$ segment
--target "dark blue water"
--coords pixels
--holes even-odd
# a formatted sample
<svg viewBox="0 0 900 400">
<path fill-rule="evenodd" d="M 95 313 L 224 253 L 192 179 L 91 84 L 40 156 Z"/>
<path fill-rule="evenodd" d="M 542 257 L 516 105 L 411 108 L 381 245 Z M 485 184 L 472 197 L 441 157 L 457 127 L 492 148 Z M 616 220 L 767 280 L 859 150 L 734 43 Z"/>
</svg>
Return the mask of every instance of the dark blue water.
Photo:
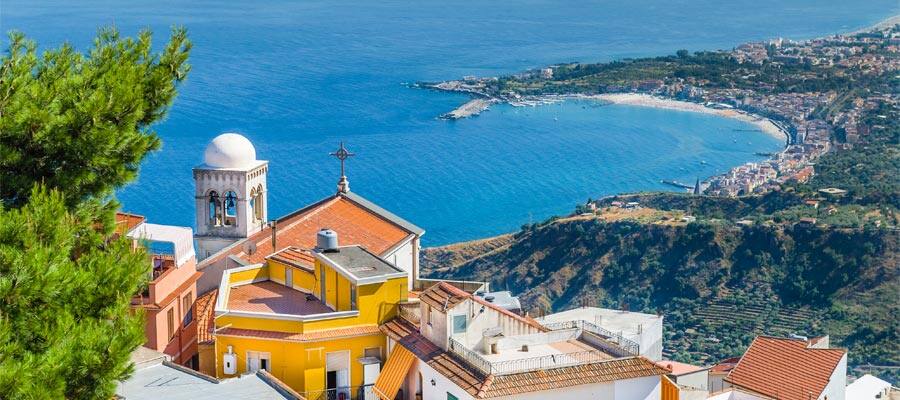
<svg viewBox="0 0 900 400">
<path fill-rule="evenodd" d="M 452 122 L 434 119 L 465 101 L 464 96 L 407 88 L 402 82 L 451 79 L 466 75 L 497 75 L 564 61 L 600 61 L 626 57 L 667 54 L 681 48 L 695 50 L 729 48 L 746 41 L 779 37 L 802 39 L 863 27 L 898 12 L 897 0 L 875 0 L 862 2 L 758 0 L 741 2 L 701 1 L 562 2 L 550 1 L 420 1 L 410 2 L 270 1 L 112 2 L 94 1 L 60 2 L 5 0 L 0 7 L 2 30 L 20 29 L 46 47 L 69 41 L 84 50 L 98 26 L 113 24 L 128 35 L 149 26 L 161 45 L 171 24 L 186 25 L 195 44 L 191 59 L 193 69 L 167 120 L 156 127 L 165 147 L 145 161 L 139 180 L 118 193 L 126 210 L 146 215 L 155 223 L 193 225 L 192 167 L 200 162 L 207 141 L 223 131 L 241 131 L 255 143 L 260 158 L 270 160 L 270 216 L 282 215 L 333 192 L 340 167 L 328 154 L 342 140 L 359 155 L 348 162 L 348 173 L 353 190 L 424 227 L 428 246 L 512 231 L 525 222 L 568 212 L 585 198 L 626 191 L 666 189 L 659 179 L 695 180 L 754 159 L 753 152 L 777 150 L 781 144 L 776 138 L 733 130 L 750 128 L 745 123 L 699 114 L 621 106 L 595 107 L 581 101 L 526 109 L 499 106 L 474 119 Z"/>
</svg>

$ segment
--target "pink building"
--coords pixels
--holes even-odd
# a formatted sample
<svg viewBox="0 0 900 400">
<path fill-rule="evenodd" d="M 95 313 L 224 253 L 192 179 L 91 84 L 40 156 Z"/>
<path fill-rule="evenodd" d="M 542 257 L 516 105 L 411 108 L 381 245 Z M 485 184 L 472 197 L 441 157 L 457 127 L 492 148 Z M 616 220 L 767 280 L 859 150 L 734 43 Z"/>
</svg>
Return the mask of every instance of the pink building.
<svg viewBox="0 0 900 400">
<path fill-rule="evenodd" d="M 196 321 L 192 311 L 197 296 L 196 283 L 201 274 L 196 268 L 196 260 L 193 243 L 193 233 L 191 228 L 146 223 L 142 217 L 129 214 L 119 213 L 117 217 L 117 231 L 132 239 L 135 247 L 142 246 L 148 251 L 152 265 L 148 287 L 141 293 L 132 299 L 132 308 L 144 310 L 146 321 L 145 325 L 146 347 L 170 355 L 173 362 L 193 368 L 198 368 Z"/>
</svg>

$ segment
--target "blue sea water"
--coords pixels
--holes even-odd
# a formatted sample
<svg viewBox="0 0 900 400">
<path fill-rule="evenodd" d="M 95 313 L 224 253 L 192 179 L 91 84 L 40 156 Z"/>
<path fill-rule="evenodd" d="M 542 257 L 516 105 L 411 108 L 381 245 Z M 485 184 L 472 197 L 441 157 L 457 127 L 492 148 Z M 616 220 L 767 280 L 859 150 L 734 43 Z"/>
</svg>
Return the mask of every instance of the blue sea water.
<svg viewBox="0 0 900 400">
<path fill-rule="evenodd" d="M 757 158 L 753 153 L 777 150 L 783 143 L 764 134 L 734 131 L 752 128 L 744 123 L 708 115 L 618 105 L 601 107 L 580 100 L 528 109 L 499 105 L 474 119 L 451 122 L 434 118 L 466 101 L 466 96 L 408 88 L 404 82 L 452 79 L 467 75 L 498 75 L 565 61 L 597 61 L 672 53 L 678 49 L 703 50 L 729 48 L 746 41 L 780 37 L 803 39 L 864 27 L 900 11 L 897 0 L 846 1 L 842 0 L 671 1 L 643 0 L 626 2 L 488 1 L 347 2 L 330 0 L 192 1 L 64 1 L 6 0 L 0 6 L 0 28 L 21 30 L 47 48 L 67 41 L 85 50 L 99 25 L 114 25 L 129 36 L 145 26 L 154 30 L 157 45 L 163 43 L 170 25 L 186 25 L 193 42 L 192 71 L 166 120 L 155 127 L 165 146 L 146 160 L 137 181 L 117 193 L 126 210 L 148 216 L 153 222 L 192 226 L 194 210 L 191 167 L 199 163 L 207 141 L 223 131 L 239 131 L 254 141 L 259 158 L 270 160 L 269 193 L 270 216 L 279 216 L 334 192 L 340 166 L 328 155 L 342 139 L 357 156 L 348 161 L 348 174 L 353 190 L 427 229 L 425 245 L 436 245 L 512 231 L 524 223 L 566 213 L 587 198 L 628 191 L 671 189 L 658 183 L 662 178 L 691 182 Z"/>
</svg>

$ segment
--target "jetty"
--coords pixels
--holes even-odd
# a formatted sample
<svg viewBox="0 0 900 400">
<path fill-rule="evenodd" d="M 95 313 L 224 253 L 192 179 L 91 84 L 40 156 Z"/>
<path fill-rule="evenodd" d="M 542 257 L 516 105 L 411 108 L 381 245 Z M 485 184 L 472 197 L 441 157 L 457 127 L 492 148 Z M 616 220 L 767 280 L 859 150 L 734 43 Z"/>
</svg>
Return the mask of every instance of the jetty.
<svg viewBox="0 0 900 400">
<path fill-rule="evenodd" d="M 677 181 L 671 180 L 661 180 L 661 183 L 681 188 L 686 189 L 692 189 L 695 187 L 694 186 L 681 183 Z"/>
<path fill-rule="evenodd" d="M 443 119 L 455 120 L 475 116 L 488 109 L 493 102 L 492 100 L 479 98 L 477 99 L 473 99 L 454 110 L 448 113 L 441 115 L 440 118 Z"/>
</svg>

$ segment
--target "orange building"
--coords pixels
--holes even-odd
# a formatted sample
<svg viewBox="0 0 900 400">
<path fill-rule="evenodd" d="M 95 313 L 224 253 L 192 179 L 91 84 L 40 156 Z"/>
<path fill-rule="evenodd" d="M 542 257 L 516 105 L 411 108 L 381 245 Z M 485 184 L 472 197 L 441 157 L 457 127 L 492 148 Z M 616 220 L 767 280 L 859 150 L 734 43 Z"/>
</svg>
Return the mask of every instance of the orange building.
<svg viewBox="0 0 900 400">
<path fill-rule="evenodd" d="M 199 365 L 197 353 L 197 332 L 193 309 L 197 294 L 196 283 L 201 274 L 196 267 L 197 263 L 193 245 L 193 234 L 191 228 L 147 223 L 143 217 L 119 212 L 116 217 L 116 232 L 131 239 L 135 248 L 142 245 L 149 253 L 152 266 L 147 288 L 132 299 L 132 309 L 144 311 L 146 320 L 145 327 L 146 347 L 170 355 L 174 362 L 196 369 Z"/>
</svg>

